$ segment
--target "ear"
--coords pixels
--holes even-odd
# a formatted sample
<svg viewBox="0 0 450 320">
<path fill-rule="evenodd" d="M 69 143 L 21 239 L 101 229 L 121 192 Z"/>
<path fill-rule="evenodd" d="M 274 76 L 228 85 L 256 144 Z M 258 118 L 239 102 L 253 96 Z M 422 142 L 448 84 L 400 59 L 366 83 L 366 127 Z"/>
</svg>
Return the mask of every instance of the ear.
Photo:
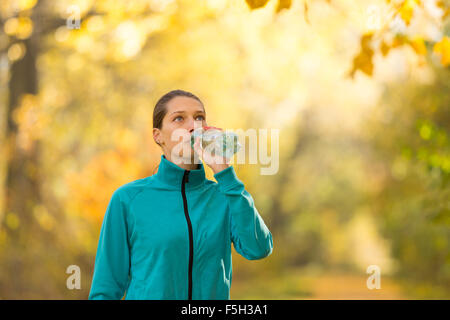
<svg viewBox="0 0 450 320">
<path fill-rule="evenodd" d="M 153 128 L 153 137 L 155 142 L 158 143 L 160 141 L 161 137 L 161 131 L 157 128 Z"/>
</svg>

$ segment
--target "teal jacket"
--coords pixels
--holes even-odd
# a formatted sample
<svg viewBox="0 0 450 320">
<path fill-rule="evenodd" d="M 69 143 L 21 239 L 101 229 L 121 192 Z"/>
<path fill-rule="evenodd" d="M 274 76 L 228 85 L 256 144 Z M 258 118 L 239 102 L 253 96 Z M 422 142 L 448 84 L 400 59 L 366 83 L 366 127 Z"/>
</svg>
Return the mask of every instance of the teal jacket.
<svg viewBox="0 0 450 320">
<path fill-rule="evenodd" d="M 185 170 L 167 159 L 163 154 L 156 174 L 122 185 L 113 193 L 102 223 L 89 299 L 122 299 L 125 293 L 125 299 L 142 299 L 199 300 L 216 299 L 225 300 L 230 299 L 230 288 L 232 280 L 232 267 L 231 242 L 239 254 L 249 260 L 261 259 L 271 254 L 273 249 L 272 235 L 256 209 L 252 196 L 245 190 L 244 184 L 237 178 L 233 165 L 213 175 L 217 182 L 205 178 L 204 164 L 200 163 L 197 170 Z"/>
</svg>

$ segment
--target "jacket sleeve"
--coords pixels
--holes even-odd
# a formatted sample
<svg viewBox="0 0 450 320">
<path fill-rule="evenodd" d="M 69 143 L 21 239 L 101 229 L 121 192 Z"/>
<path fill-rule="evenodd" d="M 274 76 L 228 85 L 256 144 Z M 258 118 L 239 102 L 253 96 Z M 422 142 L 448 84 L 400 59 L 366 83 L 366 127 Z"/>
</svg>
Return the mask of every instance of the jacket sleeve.
<svg viewBox="0 0 450 320">
<path fill-rule="evenodd" d="M 255 260 L 264 258 L 271 254 L 273 249 L 273 244 L 272 235 L 259 214 L 254 204 L 252 196 L 246 191 L 243 183 L 237 178 L 233 165 L 213 175 L 218 183 L 219 190 L 226 196 L 230 212 L 231 239 L 237 252 L 248 260 Z"/>
<path fill-rule="evenodd" d="M 101 229 L 95 261 L 93 279 L 88 300 L 118 300 L 122 299 L 128 283 L 130 259 L 126 213 L 126 209 L 118 191 L 116 190 L 111 198 L 104 217 Z"/>
</svg>

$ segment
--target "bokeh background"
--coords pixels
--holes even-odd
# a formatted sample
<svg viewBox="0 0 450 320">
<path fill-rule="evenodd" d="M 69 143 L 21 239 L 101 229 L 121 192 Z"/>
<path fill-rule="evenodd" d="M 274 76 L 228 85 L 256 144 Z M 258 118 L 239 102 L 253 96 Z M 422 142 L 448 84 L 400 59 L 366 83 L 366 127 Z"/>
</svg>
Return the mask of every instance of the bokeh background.
<svg viewBox="0 0 450 320">
<path fill-rule="evenodd" d="M 250 262 L 233 251 L 232 299 L 450 299 L 450 196 L 449 183 L 450 77 L 449 1 L 428 0 L 291 0 L 229 0 L 1 0 L 0 11 L 0 299 L 88 299 L 100 229 L 107 204 L 114 190 L 123 184 L 153 174 L 162 154 L 152 137 L 152 111 L 158 98 L 172 89 L 189 90 L 201 98 L 206 108 L 208 125 L 232 129 L 279 129 L 279 171 L 273 175 L 260 175 L 261 164 L 235 164 L 236 170 L 273 235 L 274 251 L 267 259 Z M 69 290 L 66 286 L 69 265 L 79 265 L 81 272 L 81 289 Z M 369 265 L 378 265 L 381 271 L 381 289 L 367 289 Z M 207 167 L 207 178 L 214 180 L 211 169 Z"/>
</svg>

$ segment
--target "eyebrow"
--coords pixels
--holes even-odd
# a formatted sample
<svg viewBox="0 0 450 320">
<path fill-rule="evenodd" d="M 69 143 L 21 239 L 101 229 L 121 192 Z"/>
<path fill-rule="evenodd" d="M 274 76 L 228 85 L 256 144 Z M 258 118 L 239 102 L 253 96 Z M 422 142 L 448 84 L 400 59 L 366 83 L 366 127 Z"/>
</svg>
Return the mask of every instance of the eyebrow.
<svg viewBox="0 0 450 320">
<path fill-rule="evenodd" d="M 185 113 L 185 111 L 176 111 L 170 114 L 181 113 Z M 202 110 L 198 110 L 194 113 L 202 113 L 207 114 Z"/>
</svg>

